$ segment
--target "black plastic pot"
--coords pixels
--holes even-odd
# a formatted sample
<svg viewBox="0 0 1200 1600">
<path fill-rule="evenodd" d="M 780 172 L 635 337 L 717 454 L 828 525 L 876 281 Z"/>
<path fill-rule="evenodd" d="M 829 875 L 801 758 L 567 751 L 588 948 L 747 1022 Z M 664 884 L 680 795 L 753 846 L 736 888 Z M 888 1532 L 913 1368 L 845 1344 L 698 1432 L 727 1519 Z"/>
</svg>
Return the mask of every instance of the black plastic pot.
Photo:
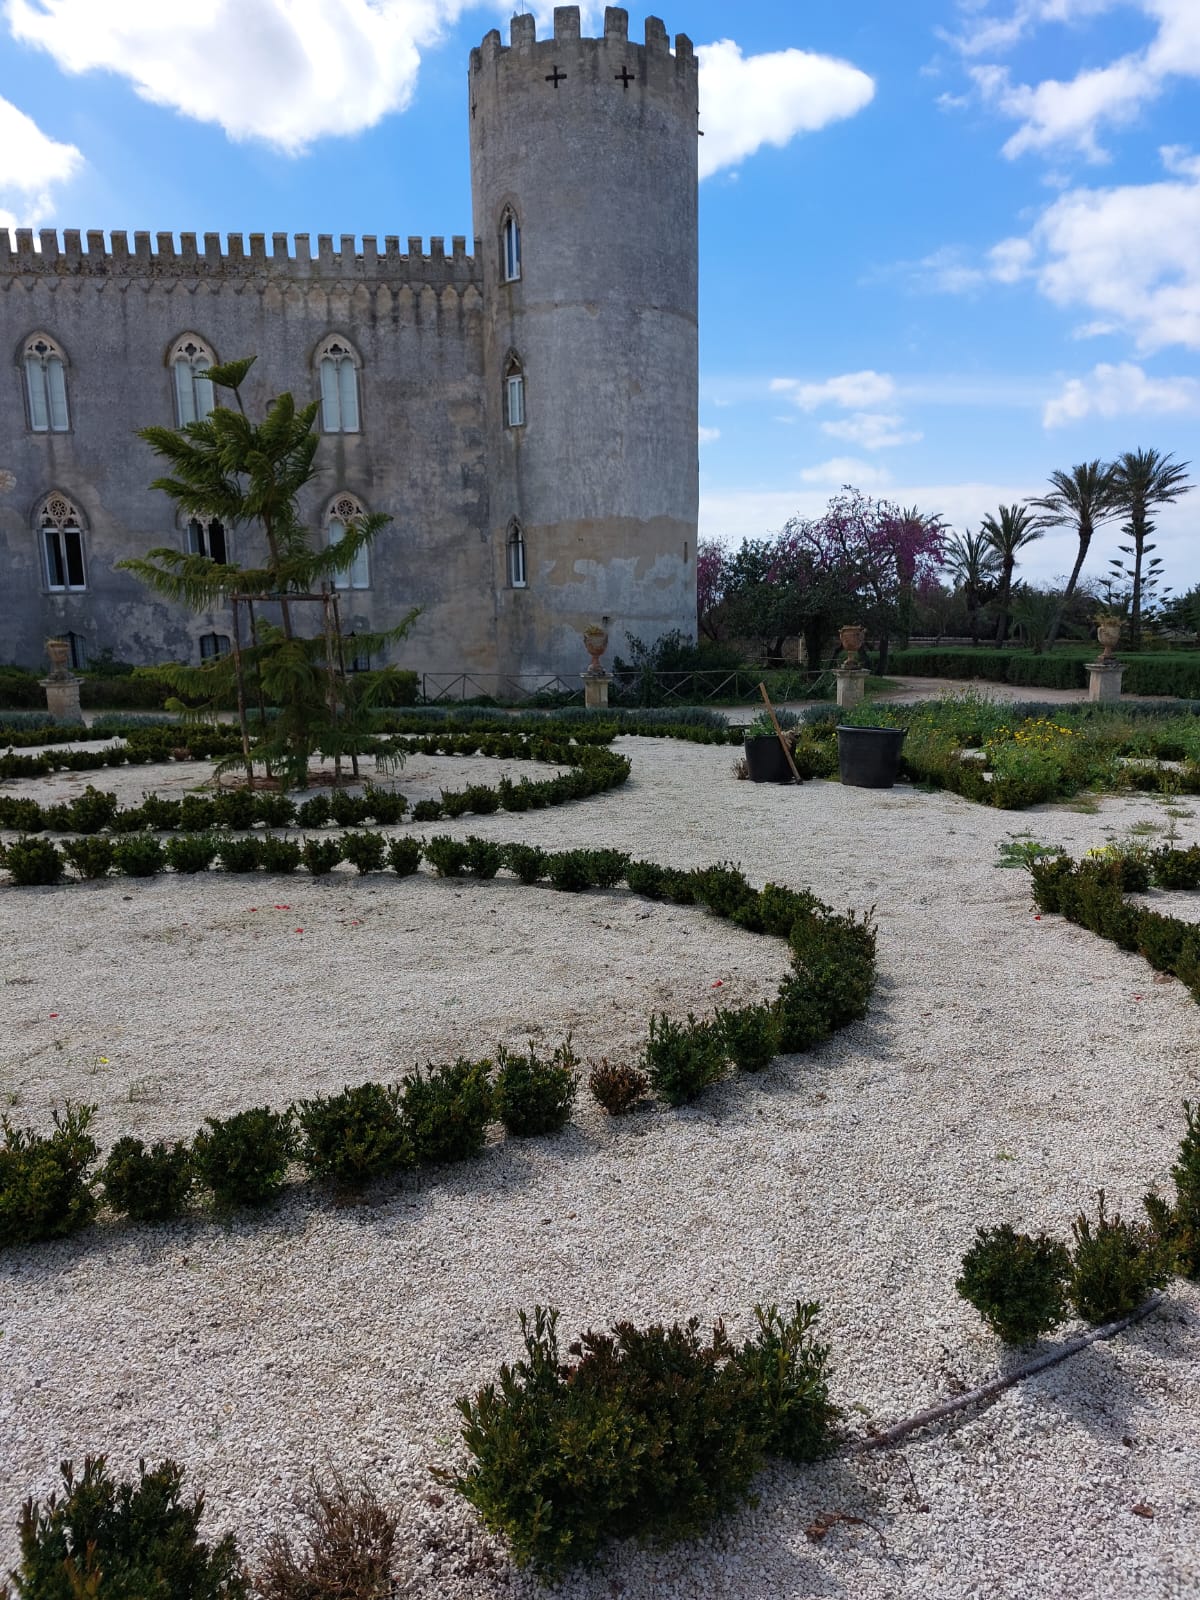
<svg viewBox="0 0 1200 1600">
<path fill-rule="evenodd" d="M 749 780 L 755 782 L 767 782 L 786 783 L 791 781 L 792 775 L 779 737 L 772 735 L 747 737 L 743 740 Z"/>
<path fill-rule="evenodd" d="M 871 788 L 888 788 L 893 786 L 898 775 L 902 747 L 907 728 L 838 726 L 837 731 L 840 780 L 843 784 Z"/>
</svg>

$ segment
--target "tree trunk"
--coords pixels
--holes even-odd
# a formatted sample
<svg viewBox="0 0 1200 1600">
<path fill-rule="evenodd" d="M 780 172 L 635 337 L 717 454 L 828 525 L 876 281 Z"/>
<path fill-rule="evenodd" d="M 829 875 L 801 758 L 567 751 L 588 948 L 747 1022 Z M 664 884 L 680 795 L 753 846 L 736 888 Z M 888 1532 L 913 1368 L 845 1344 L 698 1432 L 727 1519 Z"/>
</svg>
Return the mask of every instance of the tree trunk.
<svg viewBox="0 0 1200 1600">
<path fill-rule="evenodd" d="M 1000 593 L 998 599 L 999 615 L 995 642 L 999 645 L 1003 645 L 1007 639 L 1009 620 L 1009 605 L 1013 567 L 1014 563 L 1006 563 L 1003 573 Z"/>
<path fill-rule="evenodd" d="M 1046 648 L 1052 651 L 1058 637 L 1067 605 L 1075 590 L 1082 567 L 1088 551 L 1094 530 L 1091 524 L 1080 524 L 1078 535 L 1079 539 L 1079 547 L 1076 559 L 1046 640 Z"/>
<path fill-rule="evenodd" d="M 1134 546 L 1134 564 L 1130 616 L 1130 635 L 1129 648 L 1135 651 L 1140 649 L 1141 635 L 1142 572 L 1146 532 L 1144 523 L 1135 513 L 1131 524 Z"/>
</svg>

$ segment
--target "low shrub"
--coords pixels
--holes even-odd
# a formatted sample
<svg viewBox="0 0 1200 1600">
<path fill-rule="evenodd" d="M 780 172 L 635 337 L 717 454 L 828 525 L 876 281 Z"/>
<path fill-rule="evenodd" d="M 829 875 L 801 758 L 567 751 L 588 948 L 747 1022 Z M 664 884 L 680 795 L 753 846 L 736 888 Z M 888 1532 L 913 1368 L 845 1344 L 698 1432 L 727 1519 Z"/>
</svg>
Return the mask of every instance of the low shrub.
<svg viewBox="0 0 1200 1600">
<path fill-rule="evenodd" d="M 392 825 L 400 822 L 408 808 L 408 801 L 404 795 L 396 791 L 368 786 L 364 799 L 364 803 L 377 825 L 384 826 Z"/>
<path fill-rule="evenodd" d="M 393 1087 L 370 1082 L 334 1094 L 299 1102 L 295 1112 L 302 1136 L 299 1157 L 315 1177 L 355 1187 L 410 1166 L 414 1155 L 400 1112 L 400 1093 Z"/>
<path fill-rule="evenodd" d="M 487 1060 L 473 1061 L 461 1057 L 455 1062 L 406 1075 L 401 1086 L 401 1106 L 406 1130 L 411 1141 L 416 1161 L 422 1164 L 442 1164 L 470 1158 L 482 1152 L 493 1115 L 493 1093 L 489 1076 L 492 1063 Z"/>
<path fill-rule="evenodd" d="M 342 848 L 340 839 L 320 839 L 306 838 L 301 848 L 303 863 L 313 877 L 329 874 L 342 859 Z"/>
<path fill-rule="evenodd" d="M 730 919 L 749 902 L 757 902 L 757 892 L 750 886 L 741 870 L 731 863 L 722 863 L 697 871 L 692 875 L 695 898 L 720 918 Z"/>
<path fill-rule="evenodd" d="M 381 834 L 369 832 L 347 832 L 342 835 L 341 841 L 343 858 L 354 866 L 360 875 L 382 870 L 385 862 L 386 841 Z"/>
<path fill-rule="evenodd" d="M 518 1054 L 501 1047 L 497 1053 L 497 1073 L 494 1090 L 495 1113 L 508 1132 L 518 1136 L 537 1136 L 559 1131 L 568 1121 L 578 1088 L 577 1059 L 568 1039 L 556 1048 L 549 1060 L 539 1057 L 531 1040 L 526 1054 Z"/>
<path fill-rule="evenodd" d="M 235 831 L 245 831 L 252 827 L 257 817 L 258 797 L 254 790 L 244 788 L 220 790 L 214 797 L 213 801 L 218 823 Z"/>
<path fill-rule="evenodd" d="M 274 1199 L 281 1192 L 297 1141 L 291 1109 L 281 1112 L 264 1107 L 241 1111 L 225 1119 L 206 1118 L 206 1129 L 196 1134 L 192 1148 L 198 1180 L 211 1191 L 218 1210 L 228 1210 L 241 1206 L 260 1206 Z"/>
<path fill-rule="evenodd" d="M 221 837 L 217 845 L 217 858 L 223 870 L 237 874 L 257 872 L 262 864 L 262 841 L 255 836 Z"/>
<path fill-rule="evenodd" d="M 564 1363 L 557 1342 L 557 1312 L 541 1307 L 521 1316 L 526 1358 L 501 1368 L 499 1381 L 458 1402 L 472 1464 L 463 1472 L 438 1474 L 474 1507 L 489 1530 L 506 1538 L 517 1566 L 531 1566 L 544 1581 L 558 1580 L 570 1566 L 592 1560 L 605 1540 L 632 1537 L 664 1544 L 702 1534 L 714 1519 L 742 1502 L 769 1452 L 807 1459 L 828 1451 L 834 1412 L 827 1393 L 827 1351 L 810 1336 L 816 1306 L 799 1307 L 789 1320 L 759 1309 L 759 1337 L 738 1350 L 718 1323 L 707 1342 L 698 1337 L 699 1320 L 642 1330 L 624 1321 L 609 1334 L 584 1333 L 569 1349 L 575 1361 Z"/>
<path fill-rule="evenodd" d="M 520 844 L 508 844 L 503 847 L 504 864 L 518 879 L 522 884 L 531 885 L 539 880 L 545 870 L 546 852 L 538 847 Z"/>
<path fill-rule="evenodd" d="M 434 868 L 439 877 L 456 877 L 462 875 L 467 862 L 468 848 L 465 841 L 455 839 L 449 836 L 439 835 L 432 838 L 423 847 L 424 857 Z"/>
<path fill-rule="evenodd" d="M 330 797 L 325 794 L 318 794 L 311 797 L 299 805 L 296 812 L 296 825 L 303 828 L 315 828 L 324 826 L 330 821 L 331 813 Z"/>
<path fill-rule="evenodd" d="M 89 835 L 98 833 L 111 825 L 118 809 L 116 795 L 111 792 L 97 790 L 93 785 L 88 784 L 82 795 L 76 797 L 68 804 L 69 826 L 71 831 Z"/>
<path fill-rule="evenodd" d="M 17 1600 L 197 1600 L 247 1600 L 249 1591 L 235 1541 L 231 1535 L 210 1546 L 197 1536 L 203 1511 L 203 1495 L 189 1503 L 182 1499 L 183 1470 L 168 1459 L 152 1470 L 140 1461 L 138 1483 L 116 1482 L 108 1475 L 104 1456 L 86 1458 L 82 1476 L 76 1479 L 71 1462 L 62 1462 L 63 1493 L 49 1495 L 44 1505 L 32 1499 L 24 1504 L 19 1523 L 20 1561 L 12 1576 Z"/>
<path fill-rule="evenodd" d="M 778 1012 L 773 1005 L 761 1004 L 720 1011 L 715 1022 L 725 1054 L 739 1071 L 757 1072 L 766 1069 L 779 1051 L 780 1027 Z"/>
<path fill-rule="evenodd" d="M 493 879 L 504 862 L 504 853 L 502 845 L 474 836 L 468 836 L 466 840 L 466 852 L 464 863 L 466 870 L 475 877 L 485 880 Z"/>
<path fill-rule="evenodd" d="M 825 1032 L 833 1032 L 866 1015 L 875 981 L 876 935 L 872 909 L 859 919 L 852 913 L 838 915 L 828 912 L 821 916 L 800 916 L 793 924 L 788 938 L 796 978 L 803 980 L 819 1007 Z"/>
<path fill-rule="evenodd" d="M 416 839 L 406 838 L 399 838 L 391 841 L 388 846 L 387 857 L 388 864 L 397 875 L 406 876 L 415 873 L 419 866 L 422 852 L 420 843 Z"/>
<path fill-rule="evenodd" d="M 1152 1290 L 1166 1283 L 1170 1275 L 1168 1254 L 1162 1241 L 1147 1227 L 1124 1221 L 1119 1215 L 1107 1216 L 1103 1189 L 1098 1193 L 1098 1214 L 1095 1226 L 1082 1211 L 1071 1225 L 1075 1241 L 1069 1291 L 1071 1300 L 1079 1316 L 1092 1324 L 1101 1324 L 1124 1317 L 1140 1307 Z"/>
<path fill-rule="evenodd" d="M 667 884 L 671 875 L 670 870 L 650 862 L 640 861 L 631 861 L 625 870 L 625 881 L 632 892 L 646 898 L 653 900 L 661 900 L 667 898 Z"/>
<path fill-rule="evenodd" d="M 1200 1107 L 1184 1101 L 1186 1128 L 1180 1147 L 1178 1160 L 1171 1170 L 1175 1191 L 1174 1203 L 1168 1203 L 1155 1194 L 1148 1195 L 1144 1202 L 1154 1230 L 1162 1242 L 1175 1270 L 1189 1278 L 1200 1278 Z"/>
<path fill-rule="evenodd" d="M 300 843 L 294 839 L 272 835 L 268 835 L 259 840 L 261 866 L 265 872 L 275 874 L 292 874 L 298 869 L 303 859 L 303 851 Z"/>
<path fill-rule="evenodd" d="M 808 1050 L 828 1036 L 827 1008 L 806 977 L 792 973 L 781 981 L 774 1008 L 777 1016 L 779 1035 L 778 1052 L 785 1054 L 797 1054 Z"/>
<path fill-rule="evenodd" d="M 141 878 L 154 876 L 162 870 L 165 859 L 163 846 L 151 833 L 138 833 L 117 840 L 114 845 L 113 856 L 113 865 L 118 872 L 131 877 Z"/>
<path fill-rule="evenodd" d="M 646 1073 L 631 1065 L 622 1063 L 611 1063 L 605 1058 L 591 1069 L 588 1079 L 588 1087 L 595 1100 L 610 1115 L 623 1115 L 645 1097 L 650 1086 Z"/>
<path fill-rule="evenodd" d="M 0 863 L 7 868 L 16 886 L 48 886 L 58 884 L 64 876 L 64 858 L 49 840 L 23 835 L 6 847 L 0 846 Z"/>
<path fill-rule="evenodd" d="M 568 892 L 580 892 L 593 887 L 596 882 L 594 866 L 591 858 L 593 853 L 583 848 L 547 854 L 544 871 L 555 889 Z"/>
<path fill-rule="evenodd" d="M 414 806 L 412 812 L 412 820 L 417 823 L 440 820 L 443 815 L 443 809 L 439 802 L 429 799 L 417 802 Z"/>
<path fill-rule="evenodd" d="M 163 798 L 153 794 L 145 794 L 141 805 L 138 809 L 141 827 L 154 831 L 172 831 L 179 826 L 182 813 L 182 801 L 175 799 Z"/>
<path fill-rule="evenodd" d="M 54 1132 L 42 1136 L 32 1130 L 14 1128 L 7 1117 L 0 1117 L 0 1246 L 21 1245 L 64 1236 L 80 1229 L 92 1220 L 98 1203 L 89 1177 L 99 1150 L 88 1131 L 96 1107 L 85 1105 L 74 1106 L 68 1102 L 62 1112 L 53 1110 Z"/>
<path fill-rule="evenodd" d="M 166 842 L 164 853 L 166 864 L 178 873 L 191 874 L 208 870 L 215 856 L 217 849 L 217 841 L 211 833 L 178 834 Z"/>
<path fill-rule="evenodd" d="M 342 827 L 352 827 L 364 821 L 368 812 L 365 800 L 342 789 L 334 789 L 329 797 L 329 815 L 334 823 Z"/>
<path fill-rule="evenodd" d="M 1067 1318 L 1066 1287 L 1071 1271 L 1071 1256 L 1064 1245 L 1043 1233 L 1035 1237 L 1015 1231 L 1008 1223 L 996 1227 L 978 1229 L 976 1239 L 963 1258 L 961 1274 L 956 1283 L 957 1293 L 977 1310 L 994 1333 L 1006 1344 L 1025 1346 L 1063 1322 Z"/>
<path fill-rule="evenodd" d="M 113 1210 L 128 1215 L 134 1222 L 157 1222 L 172 1218 L 182 1211 L 191 1193 L 195 1178 L 190 1149 L 182 1141 L 170 1144 L 160 1141 L 147 1148 L 139 1138 L 124 1136 L 113 1146 L 100 1172 L 106 1201 Z"/>
<path fill-rule="evenodd" d="M 725 1072 L 725 1053 L 719 1033 L 712 1024 L 699 1021 L 689 1012 L 686 1024 L 678 1024 L 664 1013 L 652 1016 L 641 1063 L 653 1091 L 670 1105 L 677 1106 L 694 1100 Z"/>
<path fill-rule="evenodd" d="M 93 835 L 65 841 L 61 851 L 81 880 L 92 880 L 107 876 L 112 867 L 114 858 L 114 842 L 107 838 Z"/>
<path fill-rule="evenodd" d="M 391 1574 L 398 1520 L 364 1483 L 351 1488 L 336 1471 L 326 1485 L 313 1476 L 297 1507 L 307 1526 L 303 1544 L 296 1549 L 278 1532 L 268 1538 L 263 1562 L 254 1575 L 254 1591 L 261 1600 L 388 1600 L 394 1593 Z"/>
<path fill-rule="evenodd" d="M 220 820 L 218 808 L 214 800 L 206 796 L 196 795 L 186 795 L 181 800 L 180 805 L 179 826 L 181 830 L 196 833 L 203 833 L 217 825 Z"/>
</svg>

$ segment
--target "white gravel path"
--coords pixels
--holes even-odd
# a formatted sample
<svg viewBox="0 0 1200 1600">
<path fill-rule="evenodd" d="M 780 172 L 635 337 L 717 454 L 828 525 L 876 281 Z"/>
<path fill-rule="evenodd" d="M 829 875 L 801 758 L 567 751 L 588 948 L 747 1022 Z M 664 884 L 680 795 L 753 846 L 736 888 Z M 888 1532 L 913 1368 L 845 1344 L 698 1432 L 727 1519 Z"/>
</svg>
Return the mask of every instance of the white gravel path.
<svg viewBox="0 0 1200 1600">
<path fill-rule="evenodd" d="M 855 1424 L 887 1422 L 991 1375 L 1006 1359 L 952 1286 L 975 1224 L 1002 1220 L 1060 1231 L 1103 1183 L 1114 1206 L 1133 1213 L 1150 1184 L 1164 1185 L 1181 1133 L 1180 1099 L 1200 1095 L 1200 1010 L 1178 983 L 1155 983 L 1146 963 L 1054 918 L 1034 919 L 1024 873 L 994 870 L 997 843 L 1022 829 L 1079 853 L 1143 818 L 1169 823 L 1163 804 L 1141 797 L 1013 815 L 902 787 L 882 794 L 813 781 L 796 790 L 735 782 L 732 750 L 629 738 L 635 773 L 626 789 L 547 812 L 467 818 L 423 829 L 565 846 L 615 845 L 679 867 L 735 858 L 754 880 L 809 886 L 837 906 L 878 906 L 880 983 L 869 1017 L 816 1052 L 720 1087 L 695 1108 L 608 1122 L 581 1100 L 576 1125 L 557 1140 L 497 1143 L 480 1162 L 337 1209 L 301 1189 L 263 1217 L 156 1228 L 110 1227 L 0 1260 L 0 1568 L 15 1557 L 14 1518 L 23 1496 L 52 1488 L 59 1459 L 104 1449 L 118 1468 L 170 1453 L 206 1492 L 212 1530 L 235 1528 L 253 1553 L 314 1464 L 370 1471 L 401 1512 L 406 1594 L 426 1600 L 536 1594 L 464 1509 L 430 1483 L 428 1465 L 460 1459 L 453 1401 L 519 1352 L 516 1311 L 540 1301 L 560 1306 L 564 1333 L 616 1319 L 724 1318 L 742 1334 L 755 1300 L 821 1299 L 839 1399 Z M 0 886 L 1 1086 L 27 1121 L 64 1094 L 101 1100 L 100 1136 L 193 1129 L 205 1115 L 400 1071 L 421 1058 L 573 1031 L 583 1054 L 629 1054 L 655 1005 L 681 1012 L 766 991 L 783 968 L 783 947 L 685 909 L 515 886 L 356 876 L 343 869 L 326 881 L 215 876 L 15 891 Z M 1010 1393 L 978 1417 L 886 1455 L 767 1474 L 759 1503 L 695 1544 L 655 1553 L 622 1548 L 563 1587 L 568 1600 L 1046 1597 L 1182 1600 L 1200 1588 L 1200 1292 L 1175 1285 L 1163 1313 Z M 441 760 L 454 787 L 509 764 Z M 835 1510 L 865 1518 L 812 1541 L 804 1529 Z M 1183 801 L 1180 840 L 1200 843 L 1200 804 Z M 136 797 L 152 780 L 145 767 L 122 774 Z M 44 798 L 57 780 L 22 783 L 15 792 Z"/>
</svg>

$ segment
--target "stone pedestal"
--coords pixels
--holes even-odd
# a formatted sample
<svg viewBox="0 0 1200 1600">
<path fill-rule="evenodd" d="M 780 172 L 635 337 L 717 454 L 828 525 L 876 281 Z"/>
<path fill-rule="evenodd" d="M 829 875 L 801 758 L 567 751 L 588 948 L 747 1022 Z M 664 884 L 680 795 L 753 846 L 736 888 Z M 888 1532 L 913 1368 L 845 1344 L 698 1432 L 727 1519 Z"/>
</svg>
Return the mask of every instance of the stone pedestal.
<svg viewBox="0 0 1200 1600">
<path fill-rule="evenodd" d="M 1124 664 L 1114 659 L 1101 660 L 1086 664 L 1089 677 L 1088 698 L 1090 702 L 1110 703 L 1119 701 L 1121 697 L 1121 686 Z"/>
<path fill-rule="evenodd" d="M 65 723 L 83 723 L 80 702 L 80 690 L 81 680 L 71 674 L 53 675 L 40 681 L 46 695 L 48 713 L 57 721 Z"/>
<path fill-rule="evenodd" d="M 863 701 L 868 673 L 866 669 L 854 667 L 834 668 L 834 674 L 836 681 L 836 703 L 839 708 L 852 709 Z"/>
<path fill-rule="evenodd" d="M 603 671 L 597 672 L 588 671 L 581 675 L 585 691 L 585 709 L 600 709 L 607 708 L 609 704 L 609 686 L 612 680 L 611 675 Z"/>
</svg>

